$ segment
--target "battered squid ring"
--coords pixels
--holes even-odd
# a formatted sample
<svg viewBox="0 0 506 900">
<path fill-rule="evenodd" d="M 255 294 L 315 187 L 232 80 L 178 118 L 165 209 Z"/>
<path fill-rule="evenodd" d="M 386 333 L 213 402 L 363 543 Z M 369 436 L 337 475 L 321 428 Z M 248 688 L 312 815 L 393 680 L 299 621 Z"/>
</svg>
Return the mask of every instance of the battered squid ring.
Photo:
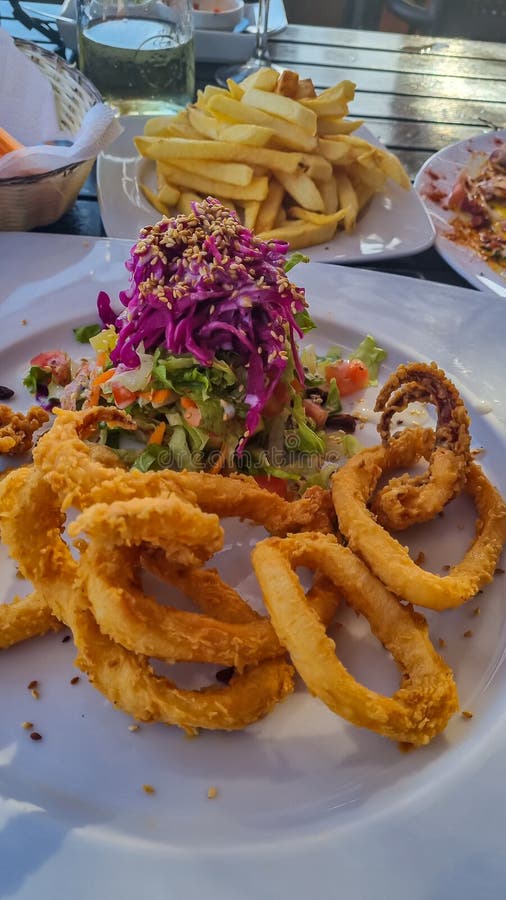
<svg viewBox="0 0 506 900">
<path fill-rule="evenodd" d="M 76 665 L 88 675 L 90 682 L 114 704 L 140 721 L 159 721 L 194 732 L 200 728 L 234 730 L 242 728 L 265 715 L 281 700 L 293 691 L 292 667 L 282 658 L 263 661 L 234 676 L 226 687 L 207 687 L 199 691 L 188 691 L 177 688 L 170 680 L 154 673 L 147 657 L 129 652 L 101 632 L 92 615 L 85 587 L 79 577 L 78 565 L 61 536 L 64 518 L 58 497 L 44 478 L 34 468 L 17 471 L 17 492 L 16 515 L 5 517 L 2 524 L 3 539 L 18 562 L 23 575 L 32 582 L 36 590 L 57 617 L 71 628 L 78 651 Z M 28 544 L 22 523 L 30 516 L 38 522 Z"/>
<path fill-rule="evenodd" d="M 224 619 L 226 614 L 226 621 L 239 623 L 262 620 L 262 616 L 250 607 L 232 587 L 222 581 L 215 569 L 205 568 L 184 568 L 171 564 L 162 553 L 142 553 L 141 562 L 151 572 L 172 585 L 177 587 L 198 604 L 199 608 L 208 615 Z M 316 571 L 312 585 L 306 593 L 306 599 L 320 620 L 327 626 L 332 622 L 339 604 L 339 595 L 330 579 L 326 578 L 321 571 Z"/>
<path fill-rule="evenodd" d="M 166 581 L 183 584 L 185 592 L 199 607 L 221 591 L 221 603 L 212 616 L 181 610 L 161 604 L 143 591 L 137 576 L 142 549 L 147 544 L 161 549 L 170 561 L 188 565 L 201 562 L 222 546 L 222 529 L 215 536 L 217 517 L 199 511 L 174 495 L 166 499 L 119 501 L 110 505 L 98 504 L 88 508 L 69 528 L 70 537 L 84 531 L 91 541 L 81 563 L 81 576 L 87 590 L 91 610 L 102 632 L 132 652 L 170 662 L 189 660 L 232 666 L 240 670 L 263 659 L 276 657 L 284 652 L 268 619 L 257 616 L 237 593 L 223 583 L 216 572 L 209 572 L 207 577 L 164 575 Z M 188 541 L 197 541 L 197 547 L 184 554 Z M 227 615 L 230 602 L 236 621 L 232 623 Z M 208 519 L 213 523 L 207 534 L 201 529 Z M 242 622 L 237 622 L 238 606 L 242 613 Z M 201 559 L 194 559 L 195 550 L 200 551 Z"/>
<path fill-rule="evenodd" d="M 98 501 L 109 502 L 134 498 L 161 496 L 177 493 L 194 504 L 197 498 L 177 482 L 177 474 L 171 471 L 142 473 L 136 470 L 127 471 L 116 454 L 103 445 L 87 443 L 88 439 L 94 436 L 102 423 L 128 431 L 136 430 L 135 422 L 125 412 L 112 407 L 94 407 L 78 412 L 56 409 L 53 427 L 42 437 L 33 451 L 34 464 L 45 477 L 60 499 L 61 506 L 64 511 L 72 506 L 83 509 Z"/>
<path fill-rule="evenodd" d="M 414 465 L 425 452 L 426 440 L 423 429 L 411 428 L 403 432 L 392 445 L 365 449 L 349 460 L 346 465 L 332 477 L 332 494 L 340 529 L 346 538 L 350 548 L 361 556 L 371 569 L 392 592 L 416 605 L 437 610 L 458 607 L 473 596 L 486 584 L 491 581 L 506 538 L 506 507 L 499 493 L 488 480 L 479 466 L 474 462 L 469 465 L 465 489 L 474 500 L 478 514 L 475 536 L 463 559 L 443 577 L 423 570 L 410 557 L 408 551 L 377 522 L 367 505 L 381 475 L 393 467 Z"/>
<path fill-rule="evenodd" d="M 85 439 L 93 435 L 101 422 L 130 430 L 136 426 L 125 413 L 112 407 L 96 407 L 80 412 L 59 410 L 51 430 L 38 443 L 34 451 L 34 461 L 58 495 L 64 510 L 72 506 L 83 509 L 97 502 L 110 502 L 121 499 L 167 496 L 175 492 L 207 512 L 214 512 L 221 517 L 241 517 L 263 525 L 270 533 L 283 534 L 294 531 L 315 530 L 330 532 L 335 531 L 335 516 L 330 493 L 317 486 L 310 487 L 301 499 L 290 502 L 259 486 L 253 478 L 244 476 L 223 476 L 197 472 L 176 472 L 166 469 L 160 471 L 143 473 L 136 470 L 126 471 L 115 455 L 98 445 L 86 444 Z"/>
<path fill-rule="evenodd" d="M 393 479 L 373 497 L 371 507 L 381 525 L 394 530 L 402 530 L 413 524 L 431 520 L 463 488 L 471 459 L 470 448 L 469 417 L 457 389 L 436 364 L 413 363 L 399 367 L 388 379 L 378 395 L 374 410 L 383 412 L 378 427 L 383 444 L 387 446 L 395 443 L 396 437 L 389 436 L 393 416 L 403 411 L 412 402 L 416 401 L 433 405 L 437 408 L 437 423 L 431 455 L 423 454 L 429 461 L 428 469 L 422 476 L 413 476 L 406 474 Z"/>
<path fill-rule="evenodd" d="M 253 564 L 272 622 L 281 642 L 289 651 L 293 664 L 312 694 L 316 695 L 335 713 L 357 726 L 368 728 L 393 740 L 419 745 L 426 744 L 442 730 L 458 707 L 457 693 L 452 673 L 431 644 L 425 619 L 409 606 L 403 606 L 349 549 L 341 546 L 333 536 L 307 533 L 282 539 L 270 538 L 258 543 L 252 553 Z M 296 566 L 318 567 L 338 588 L 352 607 L 367 618 L 373 633 L 393 656 L 403 675 L 402 687 L 391 697 L 382 696 L 357 682 L 335 655 L 335 645 L 306 602 L 302 588 L 294 570 Z"/>
<path fill-rule="evenodd" d="M 24 640 L 43 635 L 51 630 L 57 631 L 61 626 L 57 619 L 53 616 L 51 608 L 45 601 L 39 592 L 35 591 L 22 598 L 16 597 L 9 603 L 0 604 L 0 649 L 5 649 Z M 2 531 L 2 522 L 6 517 L 15 515 L 18 488 L 24 481 L 25 476 L 23 468 L 11 471 L 0 479 L 0 535 Z"/>
</svg>

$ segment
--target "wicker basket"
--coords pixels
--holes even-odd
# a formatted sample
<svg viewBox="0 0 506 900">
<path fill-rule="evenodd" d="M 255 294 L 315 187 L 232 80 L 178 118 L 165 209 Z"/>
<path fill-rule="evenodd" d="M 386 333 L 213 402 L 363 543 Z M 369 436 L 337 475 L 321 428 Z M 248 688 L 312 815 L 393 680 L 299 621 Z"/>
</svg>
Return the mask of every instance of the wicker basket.
<svg viewBox="0 0 506 900">
<path fill-rule="evenodd" d="M 92 159 L 41 174 L 4 179 L 0 179 L 0 231 L 24 231 L 48 225 L 59 219 L 73 204 L 94 163 Z M 39 67 L 51 84 L 55 95 L 57 114 L 61 128 L 73 134 L 77 132 L 87 111 L 102 100 L 100 93 L 88 79 L 58 56 L 29 41 L 18 39 L 15 45 Z"/>
</svg>

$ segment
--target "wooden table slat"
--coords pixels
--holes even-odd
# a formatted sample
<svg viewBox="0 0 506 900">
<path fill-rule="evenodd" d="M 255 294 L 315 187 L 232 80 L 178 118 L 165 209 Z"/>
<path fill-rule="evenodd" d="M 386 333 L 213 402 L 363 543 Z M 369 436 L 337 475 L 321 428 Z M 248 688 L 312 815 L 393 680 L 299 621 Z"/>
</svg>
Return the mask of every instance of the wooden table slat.
<svg viewBox="0 0 506 900">
<path fill-rule="evenodd" d="M 329 87 L 346 78 L 355 82 L 358 89 L 395 96 L 402 95 L 411 97 L 447 100 L 457 98 L 473 100 L 479 97 L 482 102 L 504 104 L 504 92 L 502 97 L 498 96 L 498 79 L 474 79 L 465 77 L 439 76 L 424 74 L 401 73 L 393 71 L 381 71 L 341 66 L 337 52 L 334 64 L 321 65 L 322 54 L 319 62 L 307 63 L 296 52 L 291 59 L 279 52 L 275 45 L 272 54 L 273 61 L 286 67 L 294 67 L 302 77 L 311 77 L 319 88 Z"/>
<path fill-rule="evenodd" d="M 306 65 L 337 65 L 350 71 L 359 69 L 410 74 L 417 77 L 426 76 L 460 77 L 466 79 L 478 79 L 486 81 L 493 79 L 504 79 L 506 61 L 502 59 L 488 61 L 485 69 L 483 60 L 451 57 L 431 54 L 409 53 L 402 53 L 385 49 L 354 48 L 306 44 L 302 46 L 278 39 L 273 46 L 273 54 L 276 59 L 303 59 Z"/>
<path fill-rule="evenodd" d="M 488 64 L 490 61 L 499 60 L 506 62 L 506 44 L 502 43 L 469 40 L 465 39 L 404 34 L 312 26 L 289 25 L 285 31 L 271 37 L 271 46 L 279 42 L 292 42 L 302 49 L 313 43 L 318 46 L 351 47 L 374 50 L 382 49 L 408 53 L 429 52 L 436 56 L 483 60 Z"/>
</svg>

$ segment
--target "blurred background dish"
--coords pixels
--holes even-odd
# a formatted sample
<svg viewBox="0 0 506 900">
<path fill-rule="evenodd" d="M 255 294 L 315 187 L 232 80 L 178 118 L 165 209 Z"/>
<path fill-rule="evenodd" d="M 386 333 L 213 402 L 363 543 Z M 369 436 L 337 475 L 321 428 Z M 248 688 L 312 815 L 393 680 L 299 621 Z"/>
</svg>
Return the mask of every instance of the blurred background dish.
<svg viewBox="0 0 506 900">
<path fill-rule="evenodd" d="M 495 263 L 489 264 L 485 258 L 477 252 L 471 241 L 456 240 L 456 235 L 451 223 L 459 214 L 448 207 L 447 202 L 461 172 L 472 164 L 473 160 L 481 156 L 486 157 L 506 141 L 506 130 L 493 130 L 450 145 L 428 159 L 417 174 L 414 186 L 421 197 L 432 220 L 436 233 L 435 246 L 445 261 L 457 272 L 478 290 L 491 291 L 506 298 L 506 267 Z"/>
<path fill-rule="evenodd" d="M 244 16 L 244 4 L 243 0 L 193 0 L 193 21 L 195 29 L 226 31 L 232 31 L 240 23 Z"/>
<path fill-rule="evenodd" d="M 60 218 L 73 204 L 93 166 L 95 159 L 94 158 L 48 172 L 34 175 L 0 179 L 0 231 L 24 231 L 51 224 Z M 75 68 L 66 63 L 62 58 L 36 44 L 23 40 L 16 40 L 16 46 L 36 64 L 51 84 L 55 95 L 57 113 L 61 130 L 77 134 L 87 111 L 96 104 L 103 102 L 100 94 L 91 82 Z"/>
</svg>

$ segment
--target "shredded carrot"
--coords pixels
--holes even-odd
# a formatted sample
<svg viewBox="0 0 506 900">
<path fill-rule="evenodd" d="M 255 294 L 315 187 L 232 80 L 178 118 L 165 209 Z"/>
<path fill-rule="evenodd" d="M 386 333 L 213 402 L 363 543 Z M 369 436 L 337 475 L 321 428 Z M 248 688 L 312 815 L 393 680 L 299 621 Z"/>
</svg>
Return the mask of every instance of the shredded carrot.
<svg viewBox="0 0 506 900">
<path fill-rule="evenodd" d="M 224 442 L 220 449 L 219 455 L 216 461 L 210 470 L 210 474 L 219 474 L 223 468 L 225 461 L 226 456 L 225 455 L 226 444 Z"/>
<path fill-rule="evenodd" d="M 183 395 L 180 399 L 181 406 L 185 409 L 197 408 L 197 405 L 193 399 L 185 395 Z"/>
<path fill-rule="evenodd" d="M 100 397 L 100 391 L 99 386 L 92 385 L 88 399 L 86 404 L 88 408 L 98 406 Z"/>
<path fill-rule="evenodd" d="M 0 156 L 6 154 L 15 150 L 21 149 L 23 145 L 4 129 L 0 128 Z"/>
<path fill-rule="evenodd" d="M 150 401 L 155 404 L 160 405 L 168 401 L 172 393 L 169 389 L 159 389 L 151 392 Z"/>
<path fill-rule="evenodd" d="M 97 351 L 96 362 L 97 366 L 101 368 L 105 365 L 106 359 L 106 355 L 105 351 L 99 351 L 98 353 Z"/>
<path fill-rule="evenodd" d="M 95 387 L 106 382 L 111 378 L 112 378 L 115 373 L 115 369 L 110 369 L 105 371 L 104 371 L 95 377 L 93 381 L 93 387 Z"/>
<path fill-rule="evenodd" d="M 166 430 L 166 423 L 160 422 L 156 427 L 150 436 L 148 440 L 148 444 L 161 444 Z"/>
</svg>

